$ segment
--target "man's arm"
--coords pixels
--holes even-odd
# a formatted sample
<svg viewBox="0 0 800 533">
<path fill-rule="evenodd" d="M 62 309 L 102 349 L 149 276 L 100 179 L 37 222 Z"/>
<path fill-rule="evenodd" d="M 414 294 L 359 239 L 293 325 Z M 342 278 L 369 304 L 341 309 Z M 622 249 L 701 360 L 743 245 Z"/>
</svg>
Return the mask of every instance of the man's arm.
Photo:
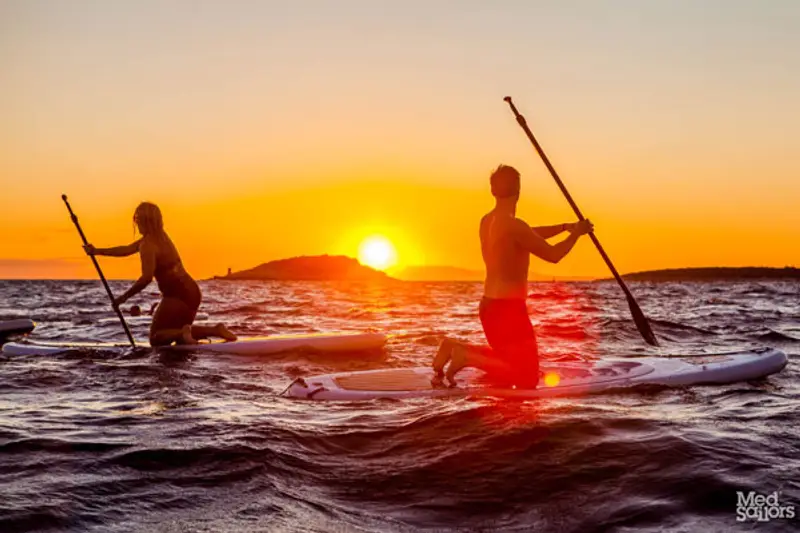
<svg viewBox="0 0 800 533">
<path fill-rule="evenodd" d="M 557 263 L 571 251 L 580 236 L 592 230 L 592 225 L 588 220 L 583 223 L 573 225 L 569 236 L 562 241 L 554 245 L 548 243 L 535 231 L 521 220 L 517 220 L 514 225 L 513 234 L 516 241 L 526 250 L 530 253 L 546 261 L 553 263 Z"/>
<path fill-rule="evenodd" d="M 548 239 L 568 230 L 570 226 L 570 224 L 565 223 L 556 225 L 548 226 L 531 227 L 531 229 L 544 239 Z"/>
</svg>

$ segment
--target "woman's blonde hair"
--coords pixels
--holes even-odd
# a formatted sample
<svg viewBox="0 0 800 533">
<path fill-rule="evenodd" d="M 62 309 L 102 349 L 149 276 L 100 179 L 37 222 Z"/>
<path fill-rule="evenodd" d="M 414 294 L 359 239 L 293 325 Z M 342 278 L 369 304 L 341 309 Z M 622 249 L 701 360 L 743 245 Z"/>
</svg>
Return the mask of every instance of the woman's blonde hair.
<svg viewBox="0 0 800 533">
<path fill-rule="evenodd" d="M 162 214 L 158 206 L 150 202 L 143 202 L 139 204 L 134 213 L 133 220 L 139 231 L 144 236 L 150 235 L 157 236 L 164 233 Z"/>
</svg>

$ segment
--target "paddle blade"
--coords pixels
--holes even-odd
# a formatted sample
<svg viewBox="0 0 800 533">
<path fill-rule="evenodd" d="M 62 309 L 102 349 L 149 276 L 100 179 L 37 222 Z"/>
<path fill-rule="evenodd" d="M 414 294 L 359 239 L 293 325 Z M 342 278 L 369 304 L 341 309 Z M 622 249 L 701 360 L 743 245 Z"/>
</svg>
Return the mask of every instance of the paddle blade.
<svg viewBox="0 0 800 533">
<path fill-rule="evenodd" d="M 631 313 L 637 328 L 645 341 L 652 346 L 660 346 L 651 328 L 648 320 L 643 313 L 637 302 L 633 298 L 629 293 L 626 297 Z"/>
</svg>

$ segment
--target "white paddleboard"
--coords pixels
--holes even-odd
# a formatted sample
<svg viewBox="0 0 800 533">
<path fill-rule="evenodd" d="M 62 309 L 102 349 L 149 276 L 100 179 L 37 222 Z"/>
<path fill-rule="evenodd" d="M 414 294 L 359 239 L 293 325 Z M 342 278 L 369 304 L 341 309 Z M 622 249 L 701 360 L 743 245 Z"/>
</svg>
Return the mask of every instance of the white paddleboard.
<svg viewBox="0 0 800 533">
<path fill-rule="evenodd" d="M 29 333 L 35 328 L 35 323 L 29 319 L 16 319 L 14 320 L 0 321 L 0 338 L 8 337 L 14 335 Z"/>
<path fill-rule="evenodd" d="M 218 341 L 206 342 L 194 345 L 175 345 L 158 348 L 176 351 L 185 351 L 206 353 L 211 352 L 240 355 L 261 355 L 300 350 L 329 353 L 365 351 L 382 348 L 386 341 L 386 336 L 378 333 L 338 332 L 332 333 L 280 335 L 265 337 L 250 337 L 231 342 Z M 63 343 L 41 342 L 12 342 L 2 346 L 2 353 L 6 355 L 47 355 L 78 350 L 116 350 L 130 348 L 130 344 L 122 343 Z M 148 348 L 148 344 L 142 343 L 139 347 Z"/>
<path fill-rule="evenodd" d="M 486 383 L 483 372 L 472 368 L 465 369 L 456 375 L 457 387 L 434 387 L 431 383 L 434 373 L 430 367 L 396 368 L 320 375 L 296 379 L 284 393 L 290 397 L 315 400 L 352 401 L 386 398 L 410 398 L 456 396 L 490 396 L 522 399 L 542 397 L 591 394 L 606 390 L 650 384 L 655 385 L 680 386 L 715 383 L 720 384 L 760 378 L 780 371 L 787 363 L 787 356 L 779 350 L 766 348 L 756 350 L 698 357 L 652 357 L 603 360 L 591 363 L 542 363 L 540 369 L 544 376 L 536 389 L 499 388 Z"/>
</svg>

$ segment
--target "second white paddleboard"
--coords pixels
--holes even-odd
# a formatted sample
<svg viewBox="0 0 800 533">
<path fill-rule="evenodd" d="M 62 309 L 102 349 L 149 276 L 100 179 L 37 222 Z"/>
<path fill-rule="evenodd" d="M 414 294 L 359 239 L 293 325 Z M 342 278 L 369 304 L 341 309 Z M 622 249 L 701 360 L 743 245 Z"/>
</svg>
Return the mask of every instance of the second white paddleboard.
<svg viewBox="0 0 800 533">
<path fill-rule="evenodd" d="M 263 355 L 290 351 L 305 350 L 328 353 L 365 351 L 382 348 L 386 341 L 386 336 L 378 333 L 337 332 L 332 333 L 278 335 L 274 336 L 245 338 L 231 342 L 214 341 L 191 345 L 173 345 L 162 349 L 207 353 L 212 352 L 239 355 Z M 122 343 L 62 343 L 40 342 L 15 342 L 6 344 L 1 348 L 4 355 L 46 355 L 77 350 L 106 350 L 130 348 L 130 344 Z M 146 343 L 140 347 L 149 347 Z"/>
</svg>

